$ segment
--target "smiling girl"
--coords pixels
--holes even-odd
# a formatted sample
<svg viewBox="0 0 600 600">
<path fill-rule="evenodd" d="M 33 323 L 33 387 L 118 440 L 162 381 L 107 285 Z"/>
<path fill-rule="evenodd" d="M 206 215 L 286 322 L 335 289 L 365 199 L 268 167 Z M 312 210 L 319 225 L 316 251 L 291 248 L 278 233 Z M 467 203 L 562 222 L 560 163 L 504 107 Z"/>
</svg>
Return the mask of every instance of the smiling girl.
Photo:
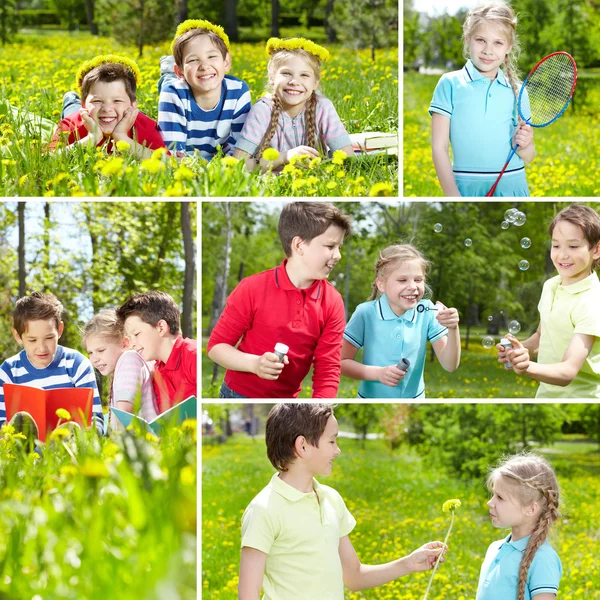
<svg viewBox="0 0 600 600">
<path fill-rule="evenodd" d="M 147 363 L 136 351 L 129 349 L 129 340 L 124 334 L 123 327 L 117 318 L 115 309 L 102 310 L 86 324 L 82 337 L 93 366 L 105 377 L 110 377 L 109 406 L 121 409 L 127 412 L 134 412 L 136 405 L 136 396 L 140 394 L 140 404 L 139 415 L 148 422 L 158 416 L 158 408 L 153 390 L 151 364 Z M 114 421 L 111 416 L 110 422 L 114 425 Z"/>
<path fill-rule="evenodd" d="M 425 389 L 423 376 L 427 339 L 431 343 L 437 357 L 445 370 L 452 372 L 458 368 L 460 357 L 459 317 L 456 308 L 447 308 L 440 302 L 433 303 L 427 299 L 423 299 L 426 289 L 426 273 L 429 262 L 414 246 L 407 244 L 387 246 L 380 254 L 375 266 L 375 279 L 370 300 L 358 306 L 346 327 L 342 347 L 342 375 L 362 381 L 358 391 L 359 398 L 423 398 Z M 355 360 L 356 353 L 363 348 L 362 364 Z M 404 358 L 408 361 L 408 367 L 400 369 L 398 365 Z"/>
<path fill-rule="evenodd" d="M 251 108 L 233 156 L 245 159 L 248 168 L 253 169 L 259 164 L 265 169 L 279 170 L 295 156 L 306 155 L 312 159 L 326 153 L 341 150 L 349 156 L 353 155 L 351 141 L 332 103 L 318 91 L 321 74 L 321 63 L 329 59 L 329 52 L 324 48 L 304 38 L 279 39 L 271 38 L 267 43 L 267 54 L 271 57 L 268 64 L 268 94 L 259 99 Z M 262 156 L 268 147 L 278 150 L 279 157 L 270 162 Z"/>
</svg>

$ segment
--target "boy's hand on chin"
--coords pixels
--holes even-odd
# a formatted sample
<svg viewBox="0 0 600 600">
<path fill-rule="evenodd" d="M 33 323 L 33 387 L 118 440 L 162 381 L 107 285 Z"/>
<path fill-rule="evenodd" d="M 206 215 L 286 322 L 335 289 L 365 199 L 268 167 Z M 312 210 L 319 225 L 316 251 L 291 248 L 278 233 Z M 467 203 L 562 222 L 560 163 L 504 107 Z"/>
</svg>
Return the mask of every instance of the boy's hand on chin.
<svg viewBox="0 0 600 600">
<path fill-rule="evenodd" d="M 112 137 L 116 140 L 129 140 L 129 132 L 132 128 L 139 113 L 138 109 L 133 107 L 125 110 L 121 119 L 119 120 L 112 133 Z"/>
<path fill-rule="evenodd" d="M 85 127 L 88 132 L 89 137 L 93 140 L 96 146 L 105 137 L 100 129 L 98 122 L 91 117 L 89 113 L 85 108 L 80 108 L 80 114 Z"/>
</svg>

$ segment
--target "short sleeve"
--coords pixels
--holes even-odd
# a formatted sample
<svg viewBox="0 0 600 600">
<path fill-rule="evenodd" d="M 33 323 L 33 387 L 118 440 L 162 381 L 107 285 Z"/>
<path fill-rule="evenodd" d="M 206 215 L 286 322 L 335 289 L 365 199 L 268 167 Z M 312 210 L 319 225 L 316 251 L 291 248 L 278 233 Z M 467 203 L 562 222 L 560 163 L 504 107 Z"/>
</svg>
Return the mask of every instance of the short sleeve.
<svg viewBox="0 0 600 600">
<path fill-rule="evenodd" d="M 242 518 L 241 543 L 241 547 L 252 547 L 268 555 L 277 536 L 277 527 L 274 525 L 272 516 L 266 506 L 254 499 L 246 509 Z"/>
<path fill-rule="evenodd" d="M 593 336 L 600 338 L 600 313 L 597 308 L 600 304 L 600 293 L 594 293 L 594 291 L 582 292 L 582 297 L 574 309 L 571 315 L 574 327 L 574 334 L 581 334 Z"/>
<path fill-rule="evenodd" d="M 137 394 L 141 387 L 150 377 L 149 369 L 144 365 L 140 356 L 134 352 L 124 352 L 120 358 L 115 369 L 113 384 L 113 397 L 115 401 L 126 401 L 134 403 Z"/>
<path fill-rule="evenodd" d="M 356 520 L 350 512 L 346 506 L 343 500 L 340 495 L 339 499 L 341 503 L 340 510 L 340 525 L 339 529 L 340 533 L 340 538 L 344 537 L 348 535 L 352 532 L 356 525 Z"/>
<path fill-rule="evenodd" d="M 245 152 L 252 156 L 255 154 L 267 130 L 271 116 L 271 105 L 264 101 L 260 100 L 252 106 L 246 118 L 241 132 L 236 143 L 236 148 Z"/>
<path fill-rule="evenodd" d="M 434 91 L 433 97 L 429 109 L 429 114 L 438 113 L 449 118 L 451 118 L 453 111 L 453 93 L 451 80 L 445 74 L 439 81 Z"/>
<path fill-rule="evenodd" d="M 562 574 L 562 566 L 559 558 L 556 552 L 550 547 L 546 546 L 542 546 L 538 551 L 534 558 L 528 574 L 528 586 L 532 598 L 539 594 L 547 593 L 558 595 L 559 585 Z"/>
<path fill-rule="evenodd" d="M 362 348 L 364 344 L 365 332 L 365 312 L 364 305 L 360 304 L 355 310 L 352 316 L 346 326 L 343 337 L 346 340 L 358 349 Z"/>
<path fill-rule="evenodd" d="M 320 97 L 318 105 L 318 114 L 317 116 L 319 129 L 327 146 L 332 152 L 352 145 L 351 140 L 332 102 L 328 99 Z"/>
</svg>

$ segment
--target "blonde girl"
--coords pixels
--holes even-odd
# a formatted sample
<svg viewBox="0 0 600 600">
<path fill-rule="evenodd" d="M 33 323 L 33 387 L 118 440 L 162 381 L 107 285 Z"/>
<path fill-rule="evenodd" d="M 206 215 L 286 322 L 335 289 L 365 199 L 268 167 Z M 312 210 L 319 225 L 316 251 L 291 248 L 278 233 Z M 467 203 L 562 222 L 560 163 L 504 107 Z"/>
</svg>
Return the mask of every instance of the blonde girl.
<svg viewBox="0 0 600 600">
<path fill-rule="evenodd" d="M 341 354 L 343 375 L 361 381 L 358 392 L 359 397 L 370 398 L 423 398 L 425 390 L 423 375 L 428 339 L 444 369 L 450 372 L 457 370 L 460 360 L 459 312 L 454 308 L 447 308 L 440 302 L 433 303 L 424 297 L 426 290 L 426 272 L 430 264 L 417 248 L 409 244 L 395 244 L 387 247 L 381 252 L 375 266 L 375 279 L 370 300 L 358 306 L 347 325 L 344 334 Z M 362 363 L 355 360 L 356 353 L 363 348 Z"/>
<path fill-rule="evenodd" d="M 151 365 L 142 359 L 138 353 L 129 349 L 129 340 L 124 334 L 123 324 L 118 320 L 115 309 L 109 309 L 98 312 L 85 326 L 82 337 L 92 365 L 104 376 L 110 378 L 109 405 L 131 413 L 135 409 L 136 399 L 139 392 L 141 400 L 139 415 L 148 422 L 158 416 L 158 408 L 153 390 Z M 111 422 L 115 423 L 111 416 Z"/>
<path fill-rule="evenodd" d="M 492 496 L 488 503 L 492 524 L 499 528 L 511 528 L 511 532 L 505 539 L 492 543 L 488 549 L 481 570 L 476 600 L 529 600 L 533 597 L 537 600 L 553 600 L 557 597 L 562 571 L 562 566 L 559 557 L 547 540 L 552 524 L 559 519 L 560 492 L 556 476 L 552 467 L 543 457 L 533 454 L 522 454 L 507 458 L 491 472 L 487 484 Z"/>
<path fill-rule="evenodd" d="M 460 70 L 444 74 L 437 85 L 429 109 L 432 120 L 432 156 L 437 175 L 445 196 L 485 196 L 497 178 L 515 143 L 519 146 L 495 192 L 494 196 L 529 196 L 524 166 L 535 158 L 532 127 L 518 120 L 517 102 L 520 86 L 516 69 L 516 61 L 519 51 L 517 35 L 517 17 L 511 7 L 504 2 L 490 2 L 472 9 L 468 14 L 463 27 L 464 54 L 468 63 Z M 454 162 L 450 161 L 448 145 L 452 146 Z"/>
<path fill-rule="evenodd" d="M 318 157 L 321 151 L 325 153 L 342 150 L 349 156 L 353 155 L 351 141 L 331 101 L 322 96 L 318 90 L 320 82 L 321 64 L 329 58 L 329 52 L 324 48 L 304 38 L 279 39 L 271 38 L 267 43 L 267 52 L 270 57 L 268 64 L 268 93 L 257 101 L 252 107 L 236 144 L 235 157 L 245 159 L 248 168 L 254 169 L 258 163 L 265 169 L 279 170 L 295 156 L 306 155 L 312 159 Z M 264 152 L 271 147 L 278 152 Z"/>
</svg>

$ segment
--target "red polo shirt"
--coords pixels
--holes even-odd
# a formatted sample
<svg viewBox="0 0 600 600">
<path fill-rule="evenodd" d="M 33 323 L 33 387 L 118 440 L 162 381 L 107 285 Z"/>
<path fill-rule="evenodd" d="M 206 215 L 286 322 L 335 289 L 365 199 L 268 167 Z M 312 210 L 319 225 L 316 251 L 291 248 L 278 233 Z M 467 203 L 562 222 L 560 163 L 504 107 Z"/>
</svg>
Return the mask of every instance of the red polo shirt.
<svg viewBox="0 0 600 600">
<path fill-rule="evenodd" d="M 197 342 L 191 339 L 178 337 L 166 363 L 159 361 L 155 361 L 153 384 L 159 408 L 161 413 L 190 396 L 197 396 Z"/>
<path fill-rule="evenodd" d="M 139 112 L 132 128 L 129 133 L 130 138 L 152 150 L 160 148 L 165 146 L 156 122 L 145 114 Z M 66 141 L 66 145 L 71 145 L 76 141 L 85 137 L 89 134 L 78 110 L 60 121 L 49 145 L 48 150 L 54 150 L 61 139 L 60 133 L 67 131 L 69 135 Z M 113 153 L 113 141 L 112 138 L 106 146 L 107 153 Z M 105 138 L 98 143 L 99 146 L 105 143 Z"/>
<path fill-rule="evenodd" d="M 265 380 L 252 373 L 227 370 L 225 376 L 225 384 L 237 393 L 250 398 L 286 398 L 297 397 L 301 390 L 301 383 L 313 364 L 313 398 L 332 398 L 336 396 L 340 380 L 341 366 L 340 358 L 345 319 L 344 303 L 340 294 L 327 280 L 317 280 L 307 289 L 298 289 L 291 283 L 286 271 L 287 258 L 279 267 L 244 278 L 229 296 L 224 311 L 213 330 L 208 343 L 207 352 L 216 344 L 225 343 L 236 347 L 242 352 L 259 355 L 273 351 L 276 343 L 280 342 L 289 346 L 288 357 L 289 361 L 276 381 Z"/>
</svg>

